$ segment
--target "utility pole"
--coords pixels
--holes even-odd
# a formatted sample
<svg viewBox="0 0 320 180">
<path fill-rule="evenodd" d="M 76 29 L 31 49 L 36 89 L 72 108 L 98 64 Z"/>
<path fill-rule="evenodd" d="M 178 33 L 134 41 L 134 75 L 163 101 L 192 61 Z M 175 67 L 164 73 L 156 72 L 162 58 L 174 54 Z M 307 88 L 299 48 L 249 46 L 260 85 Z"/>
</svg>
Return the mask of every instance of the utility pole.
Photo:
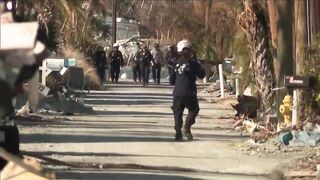
<svg viewBox="0 0 320 180">
<path fill-rule="evenodd" d="M 115 42 L 116 44 L 116 35 L 117 23 L 116 19 L 117 21 L 117 0 L 113 0 L 112 3 L 113 8 L 112 9 L 112 46 Z"/>
</svg>

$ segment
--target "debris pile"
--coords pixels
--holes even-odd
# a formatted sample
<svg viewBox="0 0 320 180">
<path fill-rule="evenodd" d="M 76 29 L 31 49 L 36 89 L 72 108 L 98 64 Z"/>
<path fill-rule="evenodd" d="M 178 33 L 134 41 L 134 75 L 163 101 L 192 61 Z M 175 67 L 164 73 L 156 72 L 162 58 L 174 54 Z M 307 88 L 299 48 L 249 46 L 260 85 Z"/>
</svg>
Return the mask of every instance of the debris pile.
<svg viewBox="0 0 320 180">
<path fill-rule="evenodd" d="M 58 94 L 44 97 L 39 101 L 37 108 L 37 113 L 45 114 L 62 115 L 86 114 L 90 114 L 94 112 L 92 107 L 87 105 L 83 102 L 83 99 L 71 94 L 68 92 L 62 93 L 64 92 L 58 92 Z M 16 111 L 16 115 L 19 116 L 25 116 L 29 114 L 30 112 L 28 106 L 28 102 L 27 104 L 21 107 L 18 106 L 19 109 Z M 19 99 L 19 104 L 23 104 L 26 100 L 22 98 Z"/>
<path fill-rule="evenodd" d="M 320 177 L 320 156 L 314 154 L 299 160 L 295 163 L 284 173 L 284 177 L 286 178 L 290 178 L 309 179 L 319 179 Z"/>
<path fill-rule="evenodd" d="M 260 106 L 260 102 L 258 98 L 251 96 L 243 95 L 239 95 L 237 98 L 238 103 L 236 104 L 231 104 L 231 105 L 236 111 L 236 113 L 234 119 L 235 121 L 234 126 L 235 130 L 243 132 L 243 131 L 246 132 L 250 133 L 251 137 L 254 142 L 265 142 L 270 138 L 275 137 L 278 133 L 290 131 L 288 129 L 284 129 L 280 132 L 276 132 L 277 128 L 277 125 L 278 121 L 276 116 L 272 116 L 272 115 L 267 116 L 266 121 L 260 121 L 258 117 L 258 113 Z"/>
<path fill-rule="evenodd" d="M 37 125 L 35 126 L 40 126 L 45 125 L 43 126 L 52 125 L 61 124 L 67 122 L 71 120 L 65 117 L 57 116 L 49 117 L 45 115 L 41 115 L 27 114 L 29 115 L 21 116 L 15 116 L 14 119 L 17 124 L 27 126 L 32 126 Z"/>
<path fill-rule="evenodd" d="M 257 110 L 258 110 L 260 106 L 260 102 L 257 98 L 250 96 L 243 95 L 239 95 L 237 98 L 238 103 L 236 104 L 231 104 L 232 107 L 236 110 L 234 127 L 237 131 L 245 131 L 251 133 L 253 133 L 259 130 L 264 129 L 266 128 L 262 126 L 261 126 L 260 122 L 256 122 L 253 120 L 257 118 Z"/>
</svg>

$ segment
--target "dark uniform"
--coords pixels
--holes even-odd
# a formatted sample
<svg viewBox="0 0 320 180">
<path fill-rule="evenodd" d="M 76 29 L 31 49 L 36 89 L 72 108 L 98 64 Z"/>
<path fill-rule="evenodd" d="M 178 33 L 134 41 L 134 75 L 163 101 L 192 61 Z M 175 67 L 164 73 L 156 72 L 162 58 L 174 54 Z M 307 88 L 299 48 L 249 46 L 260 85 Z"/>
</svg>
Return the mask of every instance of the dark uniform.
<svg viewBox="0 0 320 180">
<path fill-rule="evenodd" d="M 133 74 L 133 79 L 136 84 L 137 81 L 137 77 L 140 83 L 141 81 L 141 75 L 139 66 L 140 64 L 140 59 L 141 59 L 140 55 L 141 50 L 138 44 L 137 43 L 133 50 L 131 50 L 128 60 L 128 65 L 131 65 Z"/>
<path fill-rule="evenodd" d="M 99 50 L 96 52 L 95 59 L 97 70 L 97 72 L 101 81 L 101 83 L 103 83 L 105 76 L 105 70 L 107 65 L 106 60 L 106 55 L 105 51 L 101 50 Z"/>
<path fill-rule="evenodd" d="M 189 59 L 186 63 L 178 63 L 172 71 L 172 76 L 170 76 L 170 83 L 174 85 L 173 96 L 173 108 L 175 124 L 176 136 L 177 140 L 177 135 L 181 137 L 181 129 L 183 125 L 183 120 L 182 118 L 184 109 L 187 108 L 189 111 L 185 122 L 184 129 L 190 131 L 191 126 L 195 123 L 195 119 L 200 111 L 199 106 L 197 98 L 197 94 L 196 81 L 197 77 L 201 79 L 205 77 L 205 70 L 197 61 L 193 59 Z"/>
<path fill-rule="evenodd" d="M 118 82 L 120 70 L 120 66 L 122 67 L 124 66 L 124 62 L 122 54 L 119 50 L 112 50 L 109 55 L 110 59 L 110 70 L 111 78 L 112 82 Z"/>
<path fill-rule="evenodd" d="M 176 65 L 177 61 L 177 54 L 175 50 L 175 46 L 170 46 L 170 50 L 169 51 L 166 55 L 166 60 L 168 68 L 169 78 L 169 79 L 171 78 L 172 70 Z"/>
<path fill-rule="evenodd" d="M 142 79 L 143 85 L 147 85 L 148 84 L 150 69 L 151 62 L 153 58 L 150 51 L 146 48 L 144 48 L 141 52 L 140 50 L 140 55 L 141 59 L 140 63 L 139 67 L 140 65 L 140 71 Z"/>
</svg>

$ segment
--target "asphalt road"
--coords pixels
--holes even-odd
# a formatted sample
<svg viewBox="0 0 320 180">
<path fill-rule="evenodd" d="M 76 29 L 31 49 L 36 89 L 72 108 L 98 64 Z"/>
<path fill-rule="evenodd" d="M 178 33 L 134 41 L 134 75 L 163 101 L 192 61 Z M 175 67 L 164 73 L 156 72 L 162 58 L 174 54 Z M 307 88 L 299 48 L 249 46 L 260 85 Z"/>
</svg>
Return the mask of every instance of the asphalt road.
<svg viewBox="0 0 320 180">
<path fill-rule="evenodd" d="M 162 180 L 173 179 L 262 179 L 273 170 L 289 162 L 291 158 L 283 158 L 276 156 L 265 156 L 247 153 L 241 149 L 246 148 L 244 143 L 249 137 L 233 130 L 231 117 L 235 114 L 229 105 L 219 104 L 200 103 L 201 110 L 196 123 L 193 128 L 194 141 L 174 142 L 173 117 L 170 107 L 172 102 L 172 87 L 165 85 L 151 85 L 147 87 L 126 82 L 115 85 L 106 85 L 104 91 L 92 91 L 86 97 L 85 102 L 94 108 L 96 114 L 68 116 L 63 120 L 50 123 L 40 123 L 36 125 L 23 124 L 19 126 L 21 134 L 21 149 L 27 152 L 71 163 L 73 167 L 56 164 L 47 166 L 57 172 L 58 179 L 158 179 Z"/>
</svg>

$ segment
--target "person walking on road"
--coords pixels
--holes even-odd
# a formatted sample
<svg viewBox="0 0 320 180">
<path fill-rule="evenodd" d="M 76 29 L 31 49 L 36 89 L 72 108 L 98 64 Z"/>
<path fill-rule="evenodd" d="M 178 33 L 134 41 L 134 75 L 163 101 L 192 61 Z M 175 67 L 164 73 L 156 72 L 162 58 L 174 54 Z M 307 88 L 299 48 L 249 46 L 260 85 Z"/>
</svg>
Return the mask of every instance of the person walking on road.
<svg viewBox="0 0 320 180">
<path fill-rule="evenodd" d="M 172 75 L 170 79 L 170 83 L 174 85 L 173 96 L 173 109 L 175 125 L 174 127 L 176 132 L 175 136 L 175 140 L 179 141 L 183 139 L 183 133 L 187 138 L 188 140 L 192 140 L 193 136 L 191 132 L 191 127 L 194 123 L 200 109 L 197 97 L 197 92 L 196 81 L 197 77 L 201 79 L 205 78 L 205 71 L 204 69 L 192 55 L 191 42 L 188 40 L 183 40 L 177 43 L 177 50 L 178 54 L 177 65 L 172 70 Z M 183 114 L 185 107 L 189 111 L 183 127 Z"/>
<path fill-rule="evenodd" d="M 168 49 L 169 49 L 166 55 L 166 60 L 168 68 L 169 79 L 171 78 L 171 74 L 172 70 L 176 65 L 177 61 L 177 54 L 175 45 L 170 45 Z"/>
<path fill-rule="evenodd" d="M 98 47 L 98 48 L 95 54 L 95 62 L 97 70 L 97 72 L 101 82 L 102 85 L 105 79 L 105 72 L 107 67 L 107 63 L 106 59 L 107 60 L 105 51 L 101 48 L 103 47 Z"/>
<path fill-rule="evenodd" d="M 143 43 L 141 52 L 140 57 L 141 57 L 140 66 L 140 71 L 142 78 L 143 86 L 146 86 L 148 84 L 150 69 L 151 62 L 153 57 L 152 56 L 150 51 L 149 50 L 147 45 Z"/>
<path fill-rule="evenodd" d="M 110 69 L 111 79 L 112 83 L 118 83 L 119 76 L 120 72 L 120 67 L 122 67 L 124 66 L 124 62 L 122 53 L 119 50 L 119 46 L 116 42 L 113 46 L 114 49 L 110 52 L 109 56 L 110 60 Z"/>
<path fill-rule="evenodd" d="M 139 68 L 141 58 L 140 56 L 140 52 L 141 50 L 138 42 L 136 42 L 135 46 L 130 53 L 128 60 L 128 64 L 127 65 L 132 67 L 133 77 L 134 82 L 137 83 L 137 78 L 140 83 L 141 83 L 141 79 L 140 66 Z"/>
<path fill-rule="evenodd" d="M 155 43 L 154 45 L 154 49 L 152 49 L 151 53 L 153 57 L 152 66 L 152 72 L 154 81 L 156 84 L 160 84 L 161 68 L 163 61 L 163 55 L 160 49 L 160 47 L 158 43 Z"/>
</svg>

